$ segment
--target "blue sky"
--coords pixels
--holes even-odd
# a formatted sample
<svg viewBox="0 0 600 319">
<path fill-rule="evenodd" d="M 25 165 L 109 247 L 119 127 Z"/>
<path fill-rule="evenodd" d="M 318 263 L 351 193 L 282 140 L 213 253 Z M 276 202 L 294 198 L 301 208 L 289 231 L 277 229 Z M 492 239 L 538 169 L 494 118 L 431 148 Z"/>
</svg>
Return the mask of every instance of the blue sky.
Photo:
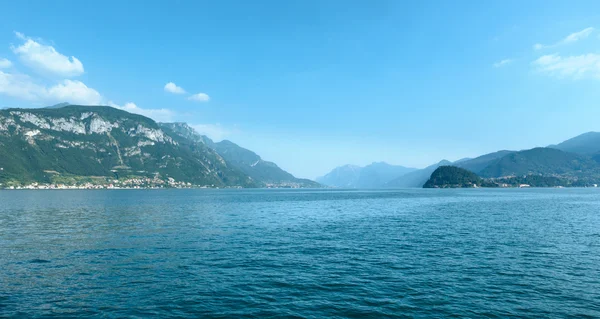
<svg viewBox="0 0 600 319">
<path fill-rule="evenodd" d="M 86 104 L 107 104 L 144 114 L 160 121 L 185 121 L 215 139 L 230 139 L 300 177 L 315 178 L 342 164 L 366 165 L 376 160 L 420 168 L 443 159 L 456 160 L 502 149 L 523 149 L 555 143 L 587 131 L 600 130 L 600 1 L 423 1 L 415 4 L 403 1 L 321 1 L 5 1 L 0 12 L 0 107 L 37 107 L 65 101 Z"/>
</svg>

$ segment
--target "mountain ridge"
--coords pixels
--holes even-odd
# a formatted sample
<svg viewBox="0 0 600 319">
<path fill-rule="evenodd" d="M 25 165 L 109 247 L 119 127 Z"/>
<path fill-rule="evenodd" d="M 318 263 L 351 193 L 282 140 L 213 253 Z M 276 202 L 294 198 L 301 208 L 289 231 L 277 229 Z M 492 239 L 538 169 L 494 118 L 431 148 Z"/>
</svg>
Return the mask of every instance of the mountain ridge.
<svg viewBox="0 0 600 319">
<path fill-rule="evenodd" d="M 179 185 L 195 185 L 211 187 L 265 187 L 267 183 L 253 178 L 225 159 L 213 148 L 209 139 L 193 131 L 184 136 L 144 116 L 107 106 L 60 105 L 60 107 L 40 108 L 13 108 L 0 110 L 0 185 L 18 185 L 26 183 L 54 183 L 73 184 L 83 180 L 105 184 L 123 180 L 168 185 L 178 181 Z M 302 187 L 299 182 L 291 187 Z M 319 186 L 313 182 L 313 187 Z"/>
<path fill-rule="evenodd" d="M 206 136 L 199 134 L 190 126 L 187 123 L 179 122 L 177 123 L 158 123 L 162 127 L 172 131 L 180 136 L 204 145 L 212 149 L 230 164 L 255 180 L 260 181 L 267 187 L 303 187 L 318 188 L 322 186 L 319 183 L 306 179 L 297 178 L 288 172 L 282 169 L 275 163 L 263 160 L 259 155 L 252 151 L 244 148 L 231 141 L 227 140 L 216 142 Z"/>
</svg>

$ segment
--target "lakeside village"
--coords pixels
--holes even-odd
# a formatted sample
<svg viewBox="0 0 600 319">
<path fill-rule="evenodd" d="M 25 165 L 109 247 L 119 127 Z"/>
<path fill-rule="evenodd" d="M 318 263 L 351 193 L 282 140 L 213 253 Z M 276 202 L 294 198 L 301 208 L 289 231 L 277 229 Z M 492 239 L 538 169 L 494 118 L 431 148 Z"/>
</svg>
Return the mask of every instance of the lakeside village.
<svg viewBox="0 0 600 319">
<path fill-rule="evenodd" d="M 164 180 L 156 178 L 127 178 L 129 179 L 102 181 L 85 181 L 69 183 L 68 182 L 60 183 L 43 183 L 33 182 L 29 184 L 21 185 L 6 185 L 0 184 L 0 189 L 10 189 L 8 190 L 19 189 L 151 189 L 174 188 L 219 188 L 212 185 L 204 185 L 202 186 L 194 185 L 188 182 L 181 182 L 171 178 Z"/>
<path fill-rule="evenodd" d="M 192 189 L 218 189 L 222 188 L 229 189 L 240 189 L 244 187 L 240 186 L 228 186 L 222 187 L 213 185 L 197 185 L 187 182 L 178 181 L 170 177 L 165 180 L 157 178 L 150 178 L 140 177 L 138 178 L 117 179 L 109 180 L 105 178 L 87 178 L 83 181 L 79 181 L 44 183 L 34 182 L 27 184 L 6 184 L 0 183 L 0 189 L 11 190 L 83 190 L 106 189 Z M 301 185 L 296 183 L 286 183 L 282 184 L 265 184 L 264 188 L 301 188 Z"/>
</svg>

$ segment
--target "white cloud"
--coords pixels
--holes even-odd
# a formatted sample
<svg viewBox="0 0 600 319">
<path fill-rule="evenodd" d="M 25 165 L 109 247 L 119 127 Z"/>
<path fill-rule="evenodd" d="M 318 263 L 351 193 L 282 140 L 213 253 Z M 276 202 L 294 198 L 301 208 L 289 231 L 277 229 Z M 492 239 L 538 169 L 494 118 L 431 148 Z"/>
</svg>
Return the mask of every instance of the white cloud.
<svg viewBox="0 0 600 319">
<path fill-rule="evenodd" d="M 36 82 L 29 76 L 22 74 L 13 74 L 0 71 L 0 95 L 4 95 L 19 99 L 28 101 L 48 104 L 60 102 L 68 102 L 73 104 L 90 105 L 107 105 L 130 112 L 146 116 L 158 121 L 168 122 L 172 121 L 175 113 L 168 109 L 146 109 L 138 107 L 135 103 L 129 102 L 121 106 L 111 101 L 107 101 L 99 92 L 79 81 L 69 80 L 64 80 L 55 85 L 47 87 Z"/>
<path fill-rule="evenodd" d="M 31 101 L 39 101 L 46 89 L 42 86 L 35 84 L 29 76 L 18 74 L 11 74 L 0 71 L 0 94 L 20 99 Z"/>
<path fill-rule="evenodd" d="M 57 101 L 67 101 L 73 104 L 98 105 L 102 103 L 102 97 L 99 92 L 92 88 L 87 87 L 83 82 L 68 80 L 64 80 L 63 82 L 49 88 L 48 91 L 48 95 L 53 99 Z"/>
<path fill-rule="evenodd" d="M 202 102 L 206 102 L 210 100 L 210 98 L 207 94 L 203 93 L 198 93 L 193 95 L 192 94 L 189 98 L 188 96 L 188 100 Z"/>
<path fill-rule="evenodd" d="M 58 52 L 54 47 L 41 44 L 32 39 L 27 37 L 20 33 L 16 33 L 19 38 L 25 41 L 21 46 L 11 46 L 12 51 L 17 55 L 24 64 L 41 73 L 48 75 L 64 77 L 72 77 L 80 75 L 84 73 L 83 64 L 76 58 L 74 56 L 68 57 Z"/>
<path fill-rule="evenodd" d="M 5 58 L 0 58 L 0 69 L 6 68 L 10 68 L 12 66 L 12 62 L 9 60 Z"/>
<path fill-rule="evenodd" d="M 503 59 L 503 60 L 496 62 L 492 65 L 496 68 L 500 68 L 499 67 L 505 66 L 513 62 L 513 60 L 511 59 Z"/>
<path fill-rule="evenodd" d="M 58 102 L 67 102 L 75 104 L 94 105 L 99 105 L 102 101 L 102 96 L 94 89 L 87 86 L 82 82 L 79 81 L 65 80 L 55 85 L 49 87 L 37 83 L 30 77 L 26 75 L 6 73 L 0 71 L 0 94 L 2 94 L 16 98 L 30 101 L 47 103 Z"/>
<path fill-rule="evenodd" d="M 589 77 L 600 79 L 600 54 L 587 54 L 576 56 L 571 56 L 563 57 L 557 54 L 553 54 L 549 55 L 545 55 L 532 62 L 534 66 L 538 68 L 538 70 L 549 75 L 561 78 L 566 78 L 579 79 Z"/>
<path fill-rule="evenodd" d="M 186 92 L 183 88 L 178 86 L 174 83 L 173 82 L 169 82 L 164 86 L 164 90 L 167 92 L 175 94 L 185 94 Z"/>
<path fill-rule="evenodd" d="M 99 92 L 80 81 L 67 79 L 59 81 L 49 81 L 49 79 L 36 79 L 24 74 L 0 72 L 0 94 L 18 99 L 34 102 L 47 104 L 59 102 L 68 102 L 73 104 L 92 105 L 108 105 L 129 112 L 146 116 L 158 121 L 172 121 L 174 114 L 170 109 L 146 109 L 138 107 L 135 103 L 129 102 L 121 106 L 104 98 Z M 21 46 L 11 47 L 14 53 L 18 55 L 23 63 L 44 74 L 63 77 L 69 77 L 79 75 L 84 72 L 82 63 L 76 58 L 64 56 L 50 46 L 43 45 L 17 32 L 17 37 L 25 41 Z M 173 89 L 173 93 L 186 93 L 183 89 L 172 83 L 168 83 L 164 90 Z M 12 64 L 10 60 L 0 59 L 0 68 L 9 68 Z"/>
<path fill-rule="evenodd" d="M 222 140 L 232 135 L 236 131 L 228 129 L 224 127 L 221 124 L 218 123 L 214 124 L 195 124 L 190 126 L 195 129 L 199 134 L 205 135 L 217 142 Z"/>
<path fill-rule="evenodd" d="M 556 43 L 551 45 L 545 45 L 538 43 L 533 46 L 535 50 L 540 50 L 540 49 L 556 47 L 558 46 L 576 42 L 583 39 L 587 38 L 588 36 L 592 34 L 595 29 L 593 27 L 589 27 L 580 31 L 569 34 L 568 36 Z"/>
<path fill-rule="evenodd" d="M 159 122 L 172 122 L 173 120 L 174 112 L 168 109 L 146 109 L 138 107 L 134 102 L 128 102 L 121 106 L 109 100 L 108 105 L 128 112 L 137 114 L 145 116 Z"/>
</svg>

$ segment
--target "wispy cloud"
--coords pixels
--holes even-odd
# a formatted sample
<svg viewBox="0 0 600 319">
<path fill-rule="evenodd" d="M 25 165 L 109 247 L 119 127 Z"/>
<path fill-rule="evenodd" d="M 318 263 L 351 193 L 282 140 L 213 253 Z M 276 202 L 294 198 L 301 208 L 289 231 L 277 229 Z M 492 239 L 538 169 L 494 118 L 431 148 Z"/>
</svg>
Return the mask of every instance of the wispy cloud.
<svg viewBox="0 0 600 319">
<path fill-rule="evenodd" d="M 188 100 L 200 102 L 206 102 L 210 100 L 210 97 L 205 93 L 199 93 L 192 95 L 189 98 L 188 96 Z"/>
<path fill-rule="evenodd" d="M 80 60 L 73 56 L 68 57 L 58 52 L 54 47 L 42 44 L 18 32 L 16 34 L 18 38 L 25 42 L 18 46 L 11 46 L 12 51 L 17 55 L 24 64 L 38 72 L 47 75 L 62 77 L 71 77 L 78 76 L 84 73 L 84 67 Z"/>
<path fill-rule="evenodd" d="M 178 86 L 174 83 L 173 82 L 169 82 L 164 86 L 164 90 L 167 92 L 175 94 L 185 94 L 186 92 L 183 88 Z"/>
<path fill-rule="evenodd" d="M 545 45 L 538 43 L 534 44 L 533 49 L 538 50 L 556 47 L 562 45 L 573 43 L 588 37 L 596 30 L 592 27 L 588 27 L 580 31 L 572 33 L 567 36 L 561 40 L 553 44 L 549 45 Z"/>
<path fill-rule="evenodd" d="M 0 58 L 0 69 L 4 69 L 9 68 L 12 66 L 12 62 L 9 60 L 5 58 Z"/>
<path fill-rule="evenodd" d="M 581 79 L 587 77 L 600 79 L 600 54 L 595 54 L 591 53 L 575 56 L 568 56 L 564 57 L 557 54 L 545 55 L 532 62 L 533 64 L 539 71 L 549 75 L 561 78 Z"/>
<path fill-rule="evenodd" d="M 504 59 L 494 63 L 493 66 L 493 67 L 497 68 L 505 66 L 510 64 L 515 60 L 511 59 Z"/>
</svg>

